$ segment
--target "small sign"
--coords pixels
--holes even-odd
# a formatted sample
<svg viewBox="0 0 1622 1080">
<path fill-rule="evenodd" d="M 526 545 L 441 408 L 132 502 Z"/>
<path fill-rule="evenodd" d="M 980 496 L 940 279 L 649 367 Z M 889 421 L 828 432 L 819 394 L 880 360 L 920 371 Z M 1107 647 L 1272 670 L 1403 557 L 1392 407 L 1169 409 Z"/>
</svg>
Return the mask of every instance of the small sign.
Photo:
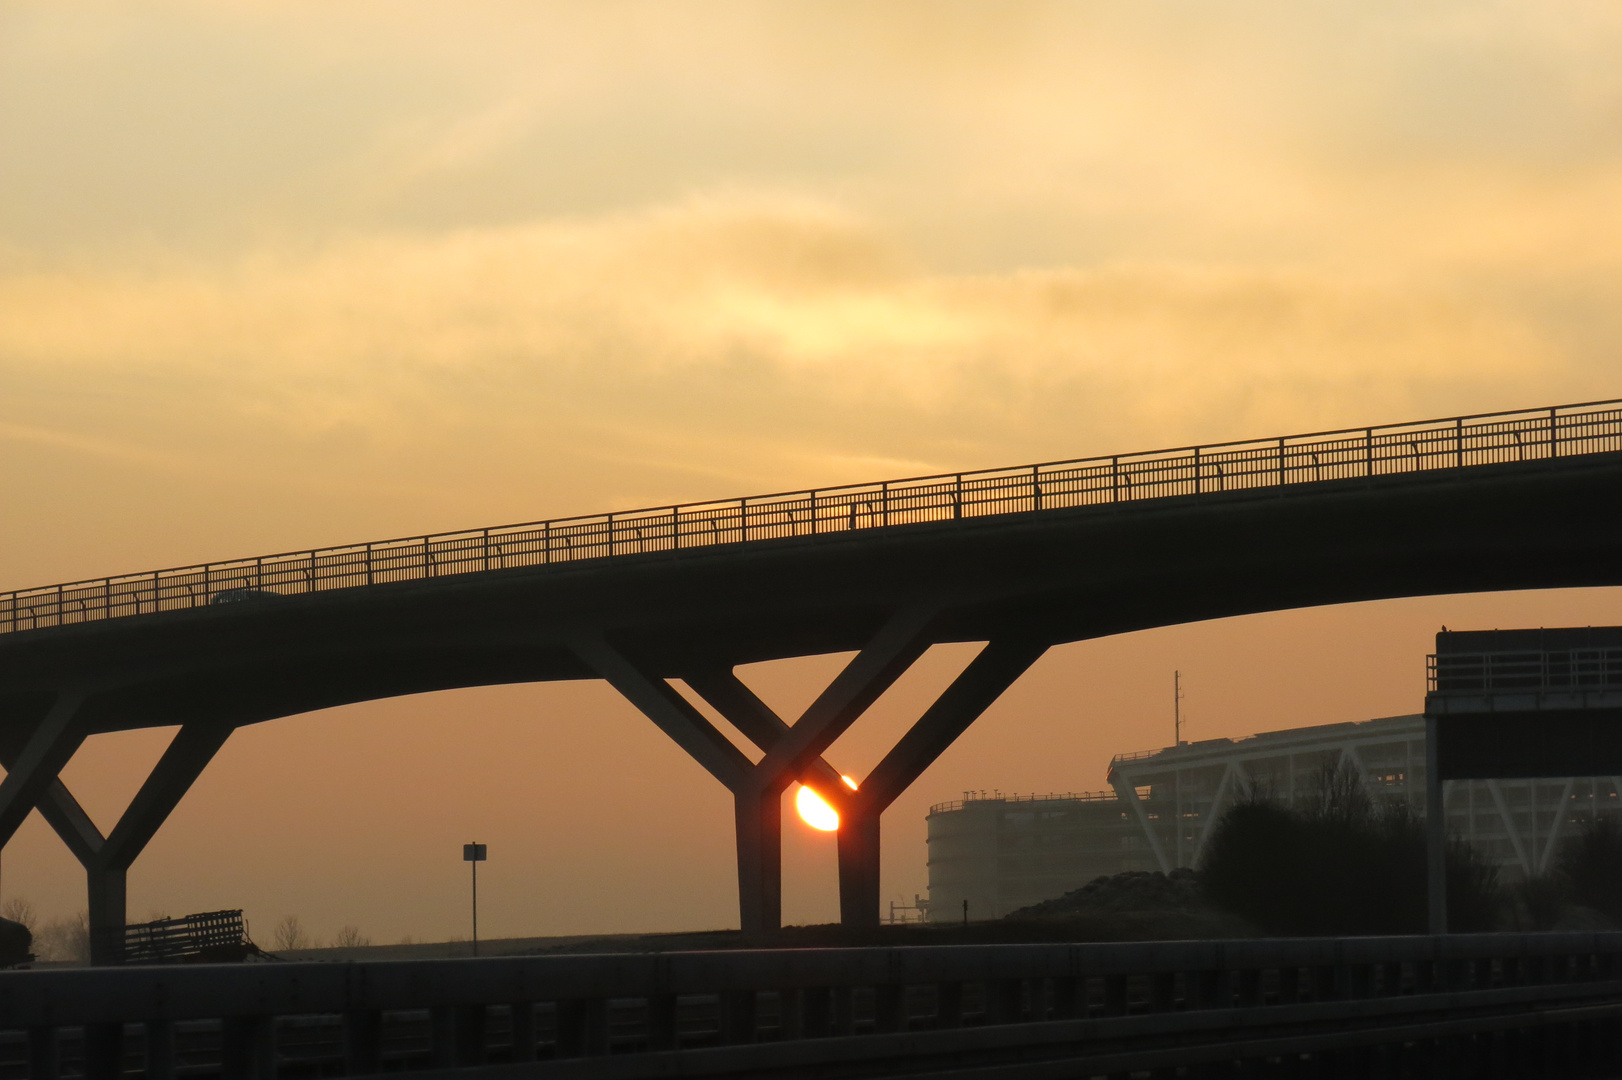
<svg viewBox="0 0 1622 1080">
<path fill-rule="evenodd" d="M 476 843 L 464 844 L 464 861 L 472 862 L 487 861 L 487 845 Z"/>
</svg>

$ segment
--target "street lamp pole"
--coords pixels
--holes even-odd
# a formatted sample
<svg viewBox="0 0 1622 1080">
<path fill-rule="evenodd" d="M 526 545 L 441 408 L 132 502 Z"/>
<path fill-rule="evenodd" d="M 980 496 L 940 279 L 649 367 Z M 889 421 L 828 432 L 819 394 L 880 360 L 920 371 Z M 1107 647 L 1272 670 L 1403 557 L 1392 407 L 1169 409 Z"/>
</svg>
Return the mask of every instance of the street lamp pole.
<svg viewBox="0 0 1622 1080">
<path fill-rule="evenodd" d="M 470 843 L 463 846 L 463 859 L 471 865 L 472 877 L 472 946 L 473 956 L 478 957 L 477 907 L 477 869 L 478 863 L 487 859 L 487 845 L 478 843 Z"/>
</svg>

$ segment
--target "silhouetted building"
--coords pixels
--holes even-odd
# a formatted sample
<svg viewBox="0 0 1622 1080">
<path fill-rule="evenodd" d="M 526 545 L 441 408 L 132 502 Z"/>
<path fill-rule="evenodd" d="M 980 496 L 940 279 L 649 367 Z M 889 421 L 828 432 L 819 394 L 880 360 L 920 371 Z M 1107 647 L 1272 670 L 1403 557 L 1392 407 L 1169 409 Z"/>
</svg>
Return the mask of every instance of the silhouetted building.
<svg viewBox="0 0 1622 1080">
<path fill-rule="evenodd" d="M 1108 770 L 1113 792 L 1043 796 L 974 795 L 932 807 L 928 818 L 930 918 L 938 922 L 962 918 L 962 899 L 970 900 L 970 918 L 992 918 L 1080 887 L 1097 876 L 1127 871 L 1197 867 L 1214 823 L 1234 800 L 1256 788 L 1291 806 L 1312 798 L 1326 769 L 1350 767 L 1373 795 L 1405 801 L 1418 816 L 1425 813 L 1425 719 L 1414 715 L 1275 731 L 1233 739 L 1214 739 L 1114 757 Z M 1448 831 L 1480 849 L 1512 880 L 1547 871 L 1562 839 L 1582 817 L 1622 813 L 1622 776 L 1450 781 L 1443 785 Z"/>
<path fill-rule="evenodd" d="M 929 920 L 948 923 L 962 919 L 965 899 L 970 919 L 994 918 L 1063 893 L 1097 877 L 1127 869 L 1156 869 L 1156 862 L 1126 810 L 1112 791 L 1023 796 L 966 792 L 963 800 L 935 804 L 928 815 Z"/>
</svg>

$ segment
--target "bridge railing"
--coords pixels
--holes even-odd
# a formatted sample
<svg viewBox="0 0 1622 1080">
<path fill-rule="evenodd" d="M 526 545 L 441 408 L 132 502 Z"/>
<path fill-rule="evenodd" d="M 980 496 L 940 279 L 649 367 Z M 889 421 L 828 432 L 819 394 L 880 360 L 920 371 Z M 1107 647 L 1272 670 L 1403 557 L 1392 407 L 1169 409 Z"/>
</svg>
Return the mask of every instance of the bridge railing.
<svg viewBox="0 0 1622 1080">
<path fill-rule="evenodd" d="M 506 569 L 1020 513 L 1037 513 L 1155 499 L 1521 462 L 1622 450 L 1622 402 L 1610 401 L 1182 448 L 627 511 L 278 554 L 0 593 L 0 632 L 13 632 L 222 603 L 272 601 L 276 597 Z"/>
<path fill-rule="evenodd" d="M 1615 1003 L 1622 976 L 1622 932 L 1409 937 L 777 950 L 446 960 L 70 969 L 0 973 L 1 1053 L 27 1054 L 29 1077 L 44 1080 L 69 1071 L 92 1078 L 118 1076 L 132 1065 L 155 1077 L 174 1075 L 180 1040 L 190 1067 L 221 1061 L 227 1077 L 272 1076 L 297 1064 L 299 1075 L 351 1075 L 431 1065 L 466 1066 L 498 1060 L 624 1056 L 756 1043 L 812 1044 L 827 1037 L 1115 1018 L 1121 1034 L 1164 1038 L 1166 1021 L 1230 1029 L 1244 1009 L 1261 1024 L 1340 1019 L 1345 1029 L 1382 1011 L 1371 1003 L 1386 998 L 1398 1018 L 1440 1006 L 1453 1016 L 1468 1015 L 1474 999 L 1527 1012 L 1539 1001 L 1598 994 Z M 668 1061 L 646 1075 L 709 1075 Z M 1341 1012 L 1297 1016 L 1304 1003 Z M 927 1051 L 922 1042 L 902 1048 L 911 1054 Z"/>
<path fill-rule="evenodd" d="M 1600 690 L 1622 688 L 1622 648 L 1574 648 L 1568 649 L 1432 654 L 1427 658 L 1428 688 L 1433 693 L 1473 693 Z"/>
<path fill-rule="evenodd" d="M 1052 803 L 1056 802 L 1075 803 L 1113 802 L 1119 797 L 1112 789 L 1107 791 L 1036 794 L 984 794 L 965 791 L 963 799 L 946 801 L 931 805 L 929 814 L 953 812 L 972 805 L 989 804 Z"/>
</svg>

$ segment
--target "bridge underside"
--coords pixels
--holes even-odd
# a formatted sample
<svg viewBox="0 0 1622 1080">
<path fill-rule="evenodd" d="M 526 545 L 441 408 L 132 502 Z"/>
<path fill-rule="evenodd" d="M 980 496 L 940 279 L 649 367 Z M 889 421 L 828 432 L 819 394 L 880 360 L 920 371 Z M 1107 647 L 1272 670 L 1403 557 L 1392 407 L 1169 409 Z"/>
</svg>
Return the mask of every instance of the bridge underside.
<svg viewBox="0 0 1622 1080">
<path fill-rule="evenodd" d="M 1271 610 L 1426 594 L 1622 584 L 1622 454 L 1590 456 L 1169 498 L 1106 507 L 1001 516 L 608 559 L 223 605 L 7 634 L 0 642 L 0 842 L 37 806 L 87 866 L 97 928 L 123 924 L 123 872 L 234 727 L 353 702 L 468 685 L 605 678 L 733 792 L 737 809 L 742 925 L 759 932 L 778 924 L 778 796 L 796 779 L 812 786 L 840 811 L 841 916 L 850 923 L 878 920 L 878 822 L 884 808 L 1050 645 L 1139 629 Z M 854 793 L 846 791 L 819 755 L 932 643 L 983 640 L 986 648 Z M 83 739 L 98 732 L 179 724 L 182 732 L 121 823 L 106 838 L 95 832 L 56 776 Z M 857 655 L 801 718 L 778 718 L 731 673 L 738 664 L 839 651 Z M 668 683 L 682 678 L 764 753 L 752 764 Z"/>
</svg>

